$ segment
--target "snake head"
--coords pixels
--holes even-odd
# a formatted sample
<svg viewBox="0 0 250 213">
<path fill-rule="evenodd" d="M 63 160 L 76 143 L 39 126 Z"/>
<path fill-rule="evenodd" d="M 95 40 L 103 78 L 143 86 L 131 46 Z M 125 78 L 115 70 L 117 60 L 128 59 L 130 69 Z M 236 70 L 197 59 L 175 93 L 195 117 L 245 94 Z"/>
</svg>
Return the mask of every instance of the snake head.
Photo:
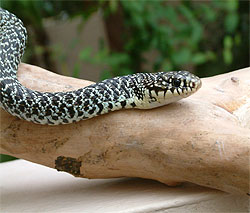
<svg viewBox="0 0 250 213">
<path fill-rule="evenodd" d="M 201 81 L 198 77 L 191 73 L 187 71 L 172 71 L 170 72 L 161 72 L 152 74 L 151 79 L 148 83 L 145 91 L 144 96 L 147 100 L 149 104 L 144 108 L 152 108 L 168 104 L 189 96 L 197 91 L 202 85 Z"/>
<path fill-rule="evenodd" d="M 174 71 L 170 72 L 160 72 L 156 79 L 155 83 L 154 81 L 154 86 L 160 88 L 164 91 L 169 90 L 176 96 L 180 95 L 184 97 L 188 96 L 192 94 L 198 90 L 201 86 L 202 84 L 200 78 L 191 73 L 187 71 Z"/>
</svg>

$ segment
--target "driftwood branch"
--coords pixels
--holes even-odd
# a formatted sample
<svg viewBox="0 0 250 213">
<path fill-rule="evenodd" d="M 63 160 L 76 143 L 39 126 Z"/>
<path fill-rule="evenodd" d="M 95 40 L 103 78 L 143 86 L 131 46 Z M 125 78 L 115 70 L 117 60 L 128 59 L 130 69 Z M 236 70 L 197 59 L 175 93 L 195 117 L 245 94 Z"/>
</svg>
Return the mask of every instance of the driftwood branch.
<svg viewBox="0 0 250 213">
<path fill-rule="evenodd" d="M 56 126 L 46 126 L 30 123 L 16 118 L 1 110 L 0 127 L 1 153 L 7 154 L 68 172 L 78 177 L 95 178 L 106 178 L 127 176 L 154 179 L 172 186 L 186 181 L 232 193 L 249 193 L 249 174 L 250 168 L 249 159 L 250 137 L 250 68 L 241 70 L 209 78 L 202 79 L 204 85 L 197 93 L 188 98 L 173 104 L 151 110 L 122 110 L 73 124 Z M 32 89 L 42 91 L 63 91 L 76 89 L 91 84 L 92 82 L 61 76 L 31 65 L 21 64 L 19 68 L 18 77 L 22 84 Z"/>
</svg>

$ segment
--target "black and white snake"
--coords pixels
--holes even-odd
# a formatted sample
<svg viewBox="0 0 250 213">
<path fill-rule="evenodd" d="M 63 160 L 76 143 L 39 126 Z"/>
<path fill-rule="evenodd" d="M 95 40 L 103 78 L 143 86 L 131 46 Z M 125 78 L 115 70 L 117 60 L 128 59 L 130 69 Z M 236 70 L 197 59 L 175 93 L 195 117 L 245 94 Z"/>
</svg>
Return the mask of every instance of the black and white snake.
<svg viewBox="0 0 250 213">
<path fill-rule="evenodd" d="M 186 71 L 149 73 L 141 73 L 109 79 L 100 82 L 71 92 L 58 92 L 54 93 L 34 91 L 27 88 L 20 84 L 17 78 L 17 70 L 22 56 L 24 52 L 27 35 L 26 30 L 22 22 L 14 15 L 5 10 L 0 8 L 0 106 L 11 114 L 25 120 L 40 124 L 47 124 L 51 125 L 66 124 L 89 118 L 124 108 L 129 108 L 148 109 L 168 104 L 179 100 L 192 94 L 201 87 L 201 80 L 196 76 Z"/>
</svg>

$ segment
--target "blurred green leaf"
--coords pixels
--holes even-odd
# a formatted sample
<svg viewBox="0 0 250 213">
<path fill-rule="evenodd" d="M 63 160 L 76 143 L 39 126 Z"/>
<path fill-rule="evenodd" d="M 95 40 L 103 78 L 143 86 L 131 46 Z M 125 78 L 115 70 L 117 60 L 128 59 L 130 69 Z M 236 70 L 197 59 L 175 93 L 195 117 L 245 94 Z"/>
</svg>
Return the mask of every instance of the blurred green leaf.
<svg viewBox="0 0 250 213">
<path fill-rule="evenodd" d="M 191 51 L 187 48 L 182 48 L 181 50 L 177 51 L 172 55 L 172 59 L 174 63 L 178 66 L 189 63 L 191 60 Z"/>
<path fill-rule="evenodd" d="M 197 53 L 192 57 L 192 61 L 193 63 L 198 65 L 199 64 L 205 63 L 207 59 L 205 54 L 203 53 Z"/>
<path fill-rule="evenodd" d="M 169 21 L 173 26 L 178 26 L 180 23 L 180 21 L 177 13 L 175 8 L 173 7 L 164 7 L 166 8 L 161 7 L 163 11 L 162 14 L 163 12 L 163 18 L 165 18 L 168 24 Z"/>
<path fill-rule="evenodd" d="M 8 155 L 0 154 L 0 160 L 1 164 L 3 162 L 11 161 L 16 159 L 18 158 L 13 157 Z"/>
<path fill-rule="evenodd" d="M 232 53 L 230 49 L 225 48 L 223 51 L 223 55 L 224 61 L 226 64 L 231 64 L 232 63 L 232 59 L 233 59 Z"/>
<path fill-rule="evenodd" d="M 237 10 L 238 6 L 238 0 L 228 0 L 226 1 L 225 1 L 228 11 L 234 12 L 233 11 Z"/>
<path fill-rule="evenodd" d="M 81 51 L 79 55 L 79 59 L 83 61 L 89 61 L 91 59 L 90 55 L 91 57 L 92 48 L 91 47 L 87 47 L 85 48 Z"/>
<path fill-rule="evenodd" d="M 113 77 L 110 71 L 106 70 L 103 70 L 101 73 L 100 79 L 103 80 L 108 79 Z"/>
<path fill-rule="evenodd" d="M 108 64 L 106 62 L 107 57 L 108 59 L 109 53 L 109 52 L 107 48 L 102 48 L 104 49 L 101 49 L 93 56 L 92 61 L 96 64 L 106 64 L 104 65 Z"/>
<path fill-rule="evenodd" d="M 210 51 L 206 51 L 206 54 L 207 60 L 215 60 L 216 58 L 216 54 L 214 52 Z"/>
<path fill-rule="evenodd" d="M 191 38 L 194 43 L 199 42 L 201 40 L 203 31 L 202 26 L 197 22 L 195 21 L 191 24 L 193 24 L 193 28 Z"/>
<path fill-rule="evenodd" d="M 189 63 L 191 60 L 191 51 L 187 48 L 182 48 L 181 50 L 177 51 L 172 55 L 172 59 L 175 64 L 179 66 L 185 64 Z"/>
<path fill-rule="evenodd" d="M 138 16 L 134 16 L 133 19 L 134 23 L 137 27 L 142 28 L 144 27 L 144 21 L 142 17 Z"/>
<path fill-rule="evenodd" d="M 113 53 L 109 59 L 109 64 L 115 66 L 119 64 L 126 63 L 130 62 L 129 61 L 129 58 L 127 54 L 121 53 Z"/>
<path fill-rule="evenodd" d="M 79 78 L 80 72 L 81 71 L 80 64 L 79 63 L 75 63 L 73 71 L 73 77 L 78 78 Z"/>
<path fill-rule="evenodd" d="M 215 20 L 217 16 L 216 12 L 207 4 L 201 4 L 200 7 L 201 7 L 201 11 L 202 11 L 201 15 L 205 17 L 205 18 L 208 22 L 212 22 L 215 21 Z"/>
<path fill-rule="evenodd" d="M 199 52 L 193 55 L 192 58 L 192 62 L 197 65 L 198 65 L 208 62 L 206 61 L 214 60 L 216 58 L 214 53 L 210 51 L 208 51 L 204 53 Z"/>
<path fill-rule="evenodd" d="M 38 45 L 34 47 L 35 53 L 38 55 L 42 55 L 44 52 L 45 51 L 43 46 Z"/>
<path fill-rule="evenodd" d="M 238 14 L 234 12 L 233 12 L 231 13 L 230 13 L 226 16 L 224 24 L 225 24 L 225 29 L 226 27 L 227 32 L 232 33 L 237 28 L 239 20 Z"/>
<path fill-rule="evenodd" d="M 224 45 L 223 54 L 224 62 L 227 64 L 231 64 L 233 59 L 232 51 L 233 41 L 232 37 L 230 36 L 226 36 L 224 39 Z"/>
<path fill-rule="evenodd" d="M 233 40 L 231 36 L 226 36 L 224 39 L 224 48 L 231 49 L 233 45 Z"/>
<path fill-rule="evenodd" d="M 162 70 L 164 71 L 168 71 L 173 70 L 173 66 L 171 62 L 171 61 L 166 59 L 166 60 L 163 61 L 162 66 Z"/>
<path fill-rule="evenodd" d="M 117 1 L 109 1 L 109 5 L 111 12 L 115 12 L 116 11 L 118 7 L 118 3 L 120 2 Z"/>
<path fill-rule="evenodd" d="M 240 34 L 236 34 L 234 40 L 236 45 L 240 45 L 241 43 L 241 38 Z"/>
</svg>

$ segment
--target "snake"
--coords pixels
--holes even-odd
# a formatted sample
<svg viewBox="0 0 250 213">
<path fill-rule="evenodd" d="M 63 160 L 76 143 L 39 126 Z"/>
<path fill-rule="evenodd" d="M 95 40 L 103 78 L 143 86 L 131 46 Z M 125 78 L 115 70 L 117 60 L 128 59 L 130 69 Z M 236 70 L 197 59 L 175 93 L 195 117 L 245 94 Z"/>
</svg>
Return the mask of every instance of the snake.
<svg viewBox="0 0 250 213">
<path fill-rule="evenodd" d="M 22 85 L 17 78 L 17 70 L 24 52 L 27 41 L 27 32 L 22 21 L 13 14 L 0 7 L 0 107 L 12 115 L 24 120 L 39 124 L 53 125 L 68 124 L 82 120 L 88 119 L 114 111 L 118 110 L 135 108 L 136 109 L 151 109 L 178 101 L 191 95 L 197 91 L 202 85 L 200 78 L 193 74 L 187 71 L 174 71 L 164 72 L 164 71 L 152 73 L 143 72 L 124 76 L 119 76 L 101 81 L 97 83 L 72 91 L 62 92 L 41 92 L 29 89 Z"/>
</svg>

